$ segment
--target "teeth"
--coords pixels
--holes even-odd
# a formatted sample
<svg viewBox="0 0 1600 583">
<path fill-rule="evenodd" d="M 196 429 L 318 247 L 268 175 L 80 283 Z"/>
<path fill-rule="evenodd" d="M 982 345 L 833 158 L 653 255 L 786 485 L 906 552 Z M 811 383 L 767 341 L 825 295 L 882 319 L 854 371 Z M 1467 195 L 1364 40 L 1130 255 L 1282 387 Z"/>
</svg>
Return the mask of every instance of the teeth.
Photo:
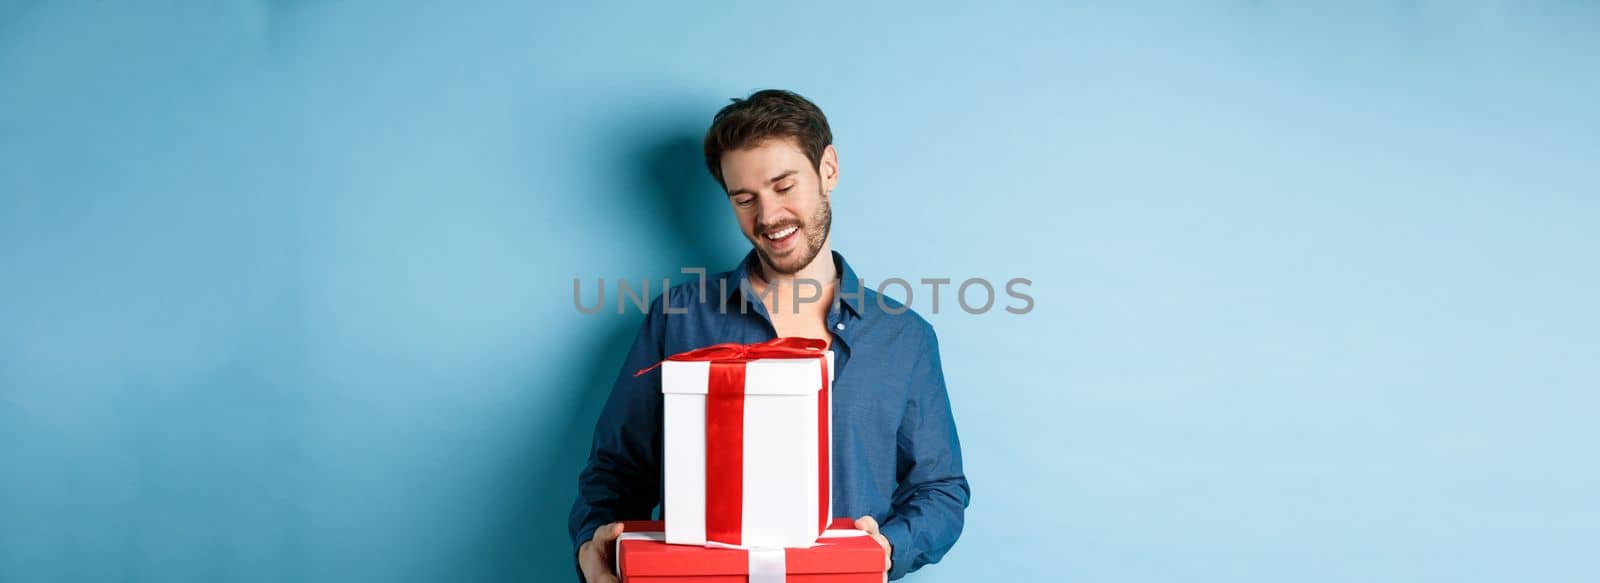
<svg viewBox="0 0 1600 583">
<path fill-rule="evenodd" d="M 780 231 L 773 233 L 769 233 L 765 236 L 770 240 L 777 240 L 789 236 L 798 228 L 796 227 L 792 226 Z"/>
</svg>

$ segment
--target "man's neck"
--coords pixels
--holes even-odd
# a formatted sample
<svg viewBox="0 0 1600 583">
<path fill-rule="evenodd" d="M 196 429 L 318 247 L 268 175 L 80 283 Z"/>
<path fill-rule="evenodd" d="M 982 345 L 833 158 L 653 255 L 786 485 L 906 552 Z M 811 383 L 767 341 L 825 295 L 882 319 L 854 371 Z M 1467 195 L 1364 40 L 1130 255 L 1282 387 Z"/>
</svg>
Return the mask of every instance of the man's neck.
<svg viewBox="0 0 1600 583">
<path fill-rule="evenodd" d="M 832 257 L 831 246 L 829 242 L 825 241 L 815 258 L 809 264 L 792 274 L 782 274 L 776 272 L 757 254 L 759 272 L 757 274 L 764 284 L 778 285 L 787 288 L 792 287 L 797 280 L 802 281 L 808 280 L 826 286 L 830 285 L 837 277 L 837 269 Z"/>
<path fill-rule="evenodd" d="M 766 294 L 768 286 L 775 286 L 782 305 L 787 309 L 794 309 L 786 305 L 796 297 L 796 285 L 806 286 L 799 293 L 807 297 L 818 291 L 813 285 L 820 286 L 821 298 L 814 301 L 825 306 L 831 303 L 838 274 L 832 255 L 831 239 L 825 242 L 814 259 L 800 270 L 792 274 L 778 274 L 757 254 L 757 272 L 752 279 L 752 284 L 760 294 Z"/>
</svg>

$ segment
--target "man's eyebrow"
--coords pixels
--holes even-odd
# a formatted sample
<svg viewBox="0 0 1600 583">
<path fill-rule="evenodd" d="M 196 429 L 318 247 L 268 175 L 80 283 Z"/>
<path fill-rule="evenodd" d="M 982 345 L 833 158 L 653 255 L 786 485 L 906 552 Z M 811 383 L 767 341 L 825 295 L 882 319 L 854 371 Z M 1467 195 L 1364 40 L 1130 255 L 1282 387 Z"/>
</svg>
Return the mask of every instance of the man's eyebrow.
<svg viewBox="0 0 1600 583">
<path fill-rule="evenodd" d="M 797 173 L 797 170 L 791 169 L 783 172 L 769 179 L 768 183 L 774 183 Z M 742 188 L 734 190 L 728 192 L 728 196 L 731 197 L 740 194 L 755 194 L 755 192 L 749 189 Z"/>
</svg>

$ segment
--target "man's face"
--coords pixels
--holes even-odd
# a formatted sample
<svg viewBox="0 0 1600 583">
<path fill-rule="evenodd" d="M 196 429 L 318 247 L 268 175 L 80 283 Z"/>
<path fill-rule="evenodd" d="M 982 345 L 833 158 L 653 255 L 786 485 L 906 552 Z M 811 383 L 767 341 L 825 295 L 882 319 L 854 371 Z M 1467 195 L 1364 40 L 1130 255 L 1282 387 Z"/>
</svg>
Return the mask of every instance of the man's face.
<svg viewBox="0 0 1600 583">
<path fill-rule="evenodd" d="M 743 234 L 752 244 L 767 266 L 779 274 L 792 275 L 808 265 L 817 257 L 827 240 L 831 226 L 829 196 L 837 181 L 837 155 L 831 145 L 826 148 L 820 160 L 820 168 L 814 167 L 792 139 L 773 139 L 750 148 L 723 153 L 721 167 L 729 198 Z"/>
</svg>

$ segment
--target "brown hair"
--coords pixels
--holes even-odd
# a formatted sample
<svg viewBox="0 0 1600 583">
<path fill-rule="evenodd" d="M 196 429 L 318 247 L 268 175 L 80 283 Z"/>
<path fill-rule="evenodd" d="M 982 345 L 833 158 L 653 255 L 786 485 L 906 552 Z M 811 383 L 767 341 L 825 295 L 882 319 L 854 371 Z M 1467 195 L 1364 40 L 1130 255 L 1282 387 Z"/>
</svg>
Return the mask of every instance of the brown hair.
<svg viewBox="0 0 1600 583">
<path fill-rule="evenodd" d="M 725 152 L 757 146 L 764 141 L 775 138 L 793 138 L 810 161 L 814 170 L 820 167 L 820 158 L 825 148 L 831 144 L 832 136 L 826 117 L 814 103 L 793 92 L 776 89 L 767 89 L 754 92 L 744 99 L 735 98 L 715 115 L 705 137 L 704 152 L 707 166 L 711 174 L 723 188 L 727 188 L 721 169 L 721 158 Z"/>
</svg>

